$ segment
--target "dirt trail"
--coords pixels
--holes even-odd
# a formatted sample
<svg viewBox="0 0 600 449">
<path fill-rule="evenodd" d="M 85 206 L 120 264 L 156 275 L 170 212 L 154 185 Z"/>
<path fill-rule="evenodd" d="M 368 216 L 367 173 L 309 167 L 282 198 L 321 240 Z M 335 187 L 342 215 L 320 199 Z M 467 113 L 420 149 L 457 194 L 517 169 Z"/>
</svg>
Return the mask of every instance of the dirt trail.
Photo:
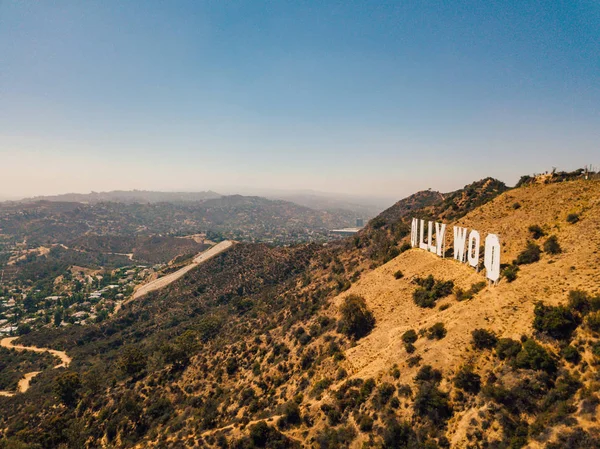
<svg viewBox="0 0 600 449">
<path fill-rule="evenodd" d="M 31 346 L 16 345 L 12 342 L 19 337 L 8 337 L 0 340 L 0 346 L 10 349 L 14 349 L 20 351 L 31 351 L 40 353 L 47 352 L 60 359 L 61 363 L 53 367 L 56 368 L 68 367 L 72 360 L 64 351 L 60 351 L 48 348 L 42 348 Z M 24 393 L 29 389 L 31 379 L 41 373 L 39 371 L 27 373 L 19 380 L 17 392 Z M 5 391 L 0 391 L 0 396 L 14 396 L 15 392 Z"/>
<path fill-rule="evenodd" d="M 180 278 L 189 271 L 213 257 L 229 248 L 233 245 L 232 241 L 226 240 L 197 255 L 190 264 L 182 268 L 177 271 L 152 281 L 147 284 L 140 286 L 134 293 L 131 299 L 125 301 L 125 303 L 139 298 L 152 291 L 160 289 Z"/>
</svg>

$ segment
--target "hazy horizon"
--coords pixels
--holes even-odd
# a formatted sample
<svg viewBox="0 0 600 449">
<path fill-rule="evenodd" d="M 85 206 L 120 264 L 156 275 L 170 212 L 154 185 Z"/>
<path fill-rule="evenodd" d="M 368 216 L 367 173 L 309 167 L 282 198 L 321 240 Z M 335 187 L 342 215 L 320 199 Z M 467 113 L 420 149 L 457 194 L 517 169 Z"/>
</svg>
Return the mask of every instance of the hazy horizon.
<svg viewBox="0 0 600 449">
<path fill-rule="evenodd" d="M 182 191 L 251 189 L 307 190 L 399 199 L 424 188 L 450 192 L 482 177 L 493 176 L 512 186 L 521 175 L 553 169 L 572 170 L 589 164 L 600 165 L 600 4 L 591 1 L 542 5 L 530 2 L 487 4 L 467 2 L 412 4 L 355 2 L 351 4 L 236 2 L 76 2 L 44 3 L 25 1 L 0 3 L 0 57 L 4 63 L 0 76 L 0 196 L 14 198 L 77 192 L 124 190 Z"/>
</svg>

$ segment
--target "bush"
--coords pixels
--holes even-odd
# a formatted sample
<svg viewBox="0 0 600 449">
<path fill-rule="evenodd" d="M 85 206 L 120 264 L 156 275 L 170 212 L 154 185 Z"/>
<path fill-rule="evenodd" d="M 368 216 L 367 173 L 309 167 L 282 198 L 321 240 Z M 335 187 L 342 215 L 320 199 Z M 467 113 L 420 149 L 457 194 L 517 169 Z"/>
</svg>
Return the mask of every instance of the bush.
<svg viewBox="0 0 600 449">
<path fill-rule="evenodd" d="M 376 393 L 373 398 L 373 404 L 375 405 L 376 409 L 380 409 L 387 404 L 392 397 L 396 389 L 392 384 L 388 383 L 382 383 L 377 389 Z"/>
<path fill-rule="evenodd" d="M 507 359 L 511 359 L 517 356 L 517 355 L 521 350 L 522 347 L 520 342 L 509 338 L 502 338 L 498 340 L 495 348 L 497 356 L 502 360 Z"/>
<path fill-rule="evenodd" d="M 574 224 L 578 222 L 579 220 L 579 215 L 575 213 L 571 213 L 567 215 L 566 221 L 570 224 Z"/>
<path fill-rule="evenodd" d="M 467 392 L 471 393 L 476 394 L 480 391 L 481 385 L 481 378 L 478 374 L 474 373 L 472 367 L 464 367 L 459 370 L 455 376 L 453 381 L 455 386 Z"/>
<path fill-rule="evenodd" d="M 490 349 L 496 346 L 498 339 L 494 333 L 490 331 L 483 329 L 475 329 L 472 333 L 472 342 L 474 347 L 478 349 Z"/>
<path fill-rule="evenodd" d="M 520 207 L 521 209 L 521 204 L 519 202 L 515 202 L 514 204 L 513 202 L 512 208 L 515 210 L 519 209 Z"/>
<path fill-rule="evenodd" d="M 277 423 L 280 428 L 286 428 L 295 425 L 300 424 L 301 420 L 300 410 L 298 404 L 293 401 L 289 401 L 283 405 L 282 414 Z"/>
<path fill-rule="evenodd" d="M 172 364 L 174 369 L 180 370 L 186 367 L 189 363 L 191 358 L 198 350 L 199 346 L 195 332 L 190 330 L 187 330 L 176 338 L 173 342 L 163 346 L 162 351 L 165 356 L 165 361 Z"/>
<path fill-rule="evenodd" d="M 363 415 L 360 415 L 357 421 L 358 426 L 361 432 L 369 432 L 372 430 L 374 421 L 370 416 L 366 414 L 361 414 Z"/>
<path fill-rule="evenodd" d="M 486 287 L 486 281 L 476 283 L 472 284 L 469 290 L 465 291 L 457 287 L 454 292 L 457 300 L 461 301 L 469 299 L 472 299 L 474 295 L 478 293 Z"/>
<path fill-rule="evenodd" d="M 415 377 L 415 382 L 429 382 L 437 384 L 441 382 L 442 378 L 442 371 L 435 369 L 430 365 L 423 365 L 417 373 Z"/>
<path fill-rule="evenodd" d="M 413 300 L 419 307 L 432 308 L 435 306 L 435 301 L 451 294 L 454 286 L 453 281 L 446 281 L 436 280 L 431 274 L 426 278 L 416 278 L 414 282 L 420 286 L 413 292 Z"/>
<path fill-rule="evenodd" d="M 412 425 L 408 422 L 398 422 L 395 416 L 391 416 L 386 420 L 383 432 L 383 449 L 401 449 L 419 447 L 417 436 Z"/>
<path fill-rule="evenodd" d="M 441 426 L 452 416 L 452 409 L 450 406 L 447 393 L 440 391 L 434 383 L 428 382 L 421 382 L 413 404 L 414 413 L 420 417 L 429 419 L 434 426 Z"/>
<path fill-rule="evenodd" d="M 146 367 L 147 355 L 136 347 L 128 347 L 123 352 L 119 358 L 118 365 L 119 369 L 125 374 L 134 378 L 142 374 Z"/>
<path fill-rule="evenodd" d="M 356 436 L 356 432 L 352 426 L 348 426 L 346 427 L 342 427 L 336 430 L 335 428 L 326 428 L 319 433 L 316 437 L 317 448 L 324 449 L 334 449 L 350 447 L 350 444 Z"/>
<path fill-rule="evenodd" d="M 415 356 L 413 356 L 407 359 L 407 364 L 409 367 L 413 367 L 418 365 L 421 362 L 422 358 L 421 356 L 417 355 Z"/>
<path fill-rule="evenodd" d="M 586 324 L 587 328 L 596 333 L 600 332 L 600 312 L 595 312 L 588 315 L 586 320 Z"/>
<path fill-rule="evenodd" d="M 559 243 L 558 244 L 558 239 L 556 235 L 552 235 L 545 241 L 543 247 L 545 252 L 554 255 L 559 254 L 563 251 L 562 250 Z"/>
<path fill-rule="evenodd" d="M 418 337 L 417 333 L 413 330 L 412 329 L 405 332 L 404 333 L 401 338 L 404 343 L 413 343 L 417 341 Z"/>
<path fill-rule="evenodd" d="M 341 307 L 341 311 L 342 317 L 338 326 L 338 330 L 351 338 L 359 339 L 369 334 L 375 325 L 375 319 L 372 313 L 367 308 L 364 298 L 357 295 L 348 295 L 345 299 Z"/>
<path fill-rule="evenodd" d="M 539 261 L 540 257 L 541 251 L 539 246 L 533 242 L 529 241 L 527 244 L 525 249 L 517 256 L 516 263 L 518 265 L 530 264 Z"/>
<path fill-rule="evenodd" d="M 546 306 L 542 303 L 536 303 L 534 310 L 535 319 L 534 317 L 533 327 L 538 331 L 546 334 L 558 340 L 569 340 L 579 323 L 578 320 L 569 308 L 562 306 Z"/>
<path fill-rule="evenodd" d="M 440 322 L 438 322 L 428 329 L 428 334 L 427 336 L 429 340 L 434 339 L 439 340 L 443 339 L 446 335 L 447 334 L 447 330 L 445 328 L 444 323 Z"/>
<path fill-rule="evenodd" d="M 517 277 L 517 272 L 519 271 L 519 267 L 516 265 L 510 265 L 508 266 L 502 270 L 502 276 L 504 276 L 509 283 L 514 281 Z"/>
<path fill-rule="evenodd" d="M 541 370 L 551 374 L 555 373 L 557 369 L 557 365 L 555 357 L 551 354 L 542 346 L 533 340 L 529 338 L 523 345 L 521 350 L 517 355 L 514 362 L 515 367 L 526 369 Z"/>
<path fill-rule="evenodd" d="M 561 356 L 567 361 L 575 365 L 579 364 L 581 360 L 581 355 L 577 348 L 573 346 L 569 345 L 564 347 L 563 347 L 561 351 Z"/>
<path fill-rule="evenodd" d="M 81 386 L 80 376 L 76 373 L 71 371 L 67 371 L 58 376 L 55 380 L 54 391 L 59 397 L 62 402 L 69 407 L 75 405 L 79 396 L 79 390 Z"/>
<path fill-rule="evenodd" d="M 404 276 L 402 272 L 402 271 L 399 270 L 394 273 L 394 278 L 398 280 L 399 279 L 403 278 Z"/>
<path fill-rule="evenodd" d="M 530 225 L 528 229 L 533 239 L 537 240 L 538 239 L 542 237 L 547 234 L 543 231 L 543 229 L 538 225 Z"/>
<path fill-rule="evenodd" d="M 586 315 L 590 311 L 591 307 L 591 302 L 588 293 L 582 290 L 570 290 L 568 297 L 568 307 L 573 310 L 578 312 L 582 315 Z"/>
</svg>

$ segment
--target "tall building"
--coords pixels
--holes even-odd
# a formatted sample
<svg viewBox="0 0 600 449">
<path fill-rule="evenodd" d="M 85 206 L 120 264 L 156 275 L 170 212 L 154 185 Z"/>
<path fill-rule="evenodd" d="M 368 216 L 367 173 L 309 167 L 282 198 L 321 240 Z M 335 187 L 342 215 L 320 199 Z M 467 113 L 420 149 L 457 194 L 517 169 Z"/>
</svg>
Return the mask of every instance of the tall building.
<svg viewBox="0 0 600 449">
<path fill-rule="evenodd" d="M 362 228 L 364 225 L 363 219 L 361 218 L 357 218 L 356 221 L 356 227 L 358 228 Z"/>
</svg>

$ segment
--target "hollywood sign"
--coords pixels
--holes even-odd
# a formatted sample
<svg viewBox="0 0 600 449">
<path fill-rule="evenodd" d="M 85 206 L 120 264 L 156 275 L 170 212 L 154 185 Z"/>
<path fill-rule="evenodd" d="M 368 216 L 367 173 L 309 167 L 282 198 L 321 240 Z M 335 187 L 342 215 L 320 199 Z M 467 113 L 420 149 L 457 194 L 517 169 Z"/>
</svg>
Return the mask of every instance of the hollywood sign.
<svg viewBox="0 0 600 449">
<path fill-rule="evenodd" d="M 425 220 L 413 218 L 411 229 L 411 245 L 433 253 L 441 257 L 445 257 L 446 249 L 446 224 L 436 222 L 428 221 L 427 226 L 427 240 L 425 240 Z M 453 247 L 454 259 L 478 269 L 480 252 L 480 243 L 481 239 L 478 231 L 472 230 L 467 234 L 468 229 L 463 227 L 453 226 L 454 236 Z M 486 277 L 493 282 L 497 282 L 500 276 L 500 244 L 498 236 L 494 234 L 488 234 L 485 239 L 484 254 L 484 266 L 486 270 Z"/>
</svg>

